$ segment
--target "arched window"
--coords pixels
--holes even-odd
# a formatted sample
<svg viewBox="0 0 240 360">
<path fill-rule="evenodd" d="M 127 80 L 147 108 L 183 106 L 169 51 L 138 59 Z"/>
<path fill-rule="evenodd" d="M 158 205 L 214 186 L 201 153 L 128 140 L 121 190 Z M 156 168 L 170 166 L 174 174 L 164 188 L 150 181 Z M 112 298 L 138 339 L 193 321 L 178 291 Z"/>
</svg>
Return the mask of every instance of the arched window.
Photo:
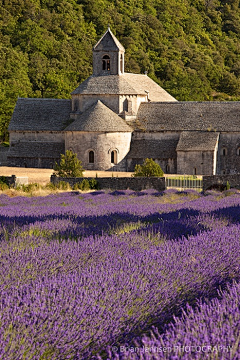
<svg viewBox="0 0 240 360">
<path fill-rule="evenodd" d="M 225 147 L 221 149 L 221 154 L 222 156 L 226 156 L 227 154 L 227 148 Z"/>
<path fill-rule="evenodd" d="M 193 175 L 197 175 L 197 168 L 195 166 L 193 169 Z"/>
<path fill-rule="evenodd" d="M 90 150 L 92 151 L 89 151 L 89 163 L 94 163 L 94 151 Z"/>
<path fill-rule="evenodd" d="M 237 150 L 237 155 L 240 156 L 240 146 Z"/>
<path fill-rule="evenodd" d="M 110 71 L 110 57 L 108 55 L 104 55 L 102 59 L 102 70 L 105 70 Z"/>
<path fill-rule="evenodd" d="M 169 173 L 170 170 L 169 165 L 166 165 L 166 171 L 164 172 Z"/>
<path fill-rule="evenodd" d="M 111 152 L 111 163 L 113 164 L 117 164 L 117 152 L 118 151 L 114 150 L 112 151 Z"/>
</svg>

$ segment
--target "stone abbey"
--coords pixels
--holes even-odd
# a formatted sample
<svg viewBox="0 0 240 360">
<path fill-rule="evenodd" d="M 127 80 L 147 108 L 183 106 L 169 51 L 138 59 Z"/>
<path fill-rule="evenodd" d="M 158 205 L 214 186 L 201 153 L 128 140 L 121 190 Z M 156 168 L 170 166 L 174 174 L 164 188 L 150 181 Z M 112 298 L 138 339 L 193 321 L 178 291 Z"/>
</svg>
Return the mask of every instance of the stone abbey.
<svg viewBox="0 0 240 360">
<path fill-rule="evenodd" d="M 145 158 L 152 158 L 160 165 L 165 173 L 202 175 L 231 174 L 240 173 L 240 102 L 182 102 L 175 99 L 145 74 L 125 73 L 124 68 L 124 48 L 109 28 L 93 48 L 93 74 L 77 87 L 71 94 L 72 99 L 52 99 L 18 98 L 9 126 L 10 146 L 8 157 L 8 166 L 51 168 L 65 151 L 71 149 L 82 162 L 84 170 L 133 171 L 136 164 L 142 164 Z"/>
</svg>

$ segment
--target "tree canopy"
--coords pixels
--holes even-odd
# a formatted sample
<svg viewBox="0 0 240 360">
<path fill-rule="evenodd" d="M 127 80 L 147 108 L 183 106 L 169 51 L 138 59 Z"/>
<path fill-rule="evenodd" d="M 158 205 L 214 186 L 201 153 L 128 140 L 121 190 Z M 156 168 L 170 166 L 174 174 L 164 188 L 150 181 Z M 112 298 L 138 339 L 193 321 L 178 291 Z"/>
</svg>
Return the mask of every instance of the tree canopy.
<svg viewBox="0 0 240 360">
<path fill-rule="evenodd" d="M 177 99 L 185 101 L 220 100 L 240 100 L 240 0 L 89 0 L 0 0 L 0 139 L 7 140 L 7 128 L 17 97 L 38 97 L 69 98 L 72 90 L 92 73 L 92 47 L 106 30 L 108 25 L 126 49 L 125 68 L 127 72 L 143 73 L 147 71 L 148 75 Z"/>
<path fill-rule="evenodd" d="M 58 177 L 67 178 L 82 177 L 83 175 L 84 169 L 82 168 L 82 164 L 80 160 L 77 158 L 77 154 L 72 152 L 71 150 L 66 150 L 66 154 L 61 154 L 61 159 L 59 165 L 56 161 L 54 168 L 54 173 L 52 174 Z"/>
<path fill-rule="evenodd" d="M 143 163 L 142 165 L 138 164 L 135 167 L 133 176 L 136 177 L 153 177 L 151 176 L 161 177 L 165 174 L 164 173 L 162 169 L 159 164 L 158 164 L 152 159 L 146 158 Z"/>
</svg>

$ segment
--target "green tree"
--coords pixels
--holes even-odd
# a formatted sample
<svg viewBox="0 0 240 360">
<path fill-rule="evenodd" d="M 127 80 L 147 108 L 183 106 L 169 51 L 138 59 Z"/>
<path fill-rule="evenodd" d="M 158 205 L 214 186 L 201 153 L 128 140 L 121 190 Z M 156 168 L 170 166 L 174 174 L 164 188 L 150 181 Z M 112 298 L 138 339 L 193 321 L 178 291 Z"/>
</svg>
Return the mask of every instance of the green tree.
<svg viewBox="0 0 240 360">
<path fill-rule="evenodd" d="M 227 100 L 240 100 L 240 49 L 239 45 L 240 29 L 240 11 L 239 0 L 126 0 L 14 0 L 0 0 L 0 142 L 8 139 L 7 129 L 17 97 L 70 98 L 71 91 L 92 74 L 92 48 L 106 30 L 108 25 L 126 49 L 125 66 L 126 72 L 143 73 L 147 71 L 149 76 L 178 100 L 185 101 Z"/>
<path fill-rule="evenodd" d="M 164 175 L 163 171 L 160 166 L 160 165 L 156 163 L 153 159 L 146 158 L 144 161 L 143 165 L 139 165 L 139 164 L 135 166 L 134 177 L 138 177 L 142 176 L 143 177 L 153 177 L 151 176 L 161 177 Z"/>
<path fill-rule="evenodd" d="M 56 161 L 54 168 L 54 175 L 58 177 L 68 178 L 73 177 L 82 177 L 84 171 L 82 167 L 81 162 L 77 157 L 77 154 L 73 153 L 71 150 L 67 150 L 65 155 L 63 154 L 62 153 L 59 165 Z"/>
</svg>

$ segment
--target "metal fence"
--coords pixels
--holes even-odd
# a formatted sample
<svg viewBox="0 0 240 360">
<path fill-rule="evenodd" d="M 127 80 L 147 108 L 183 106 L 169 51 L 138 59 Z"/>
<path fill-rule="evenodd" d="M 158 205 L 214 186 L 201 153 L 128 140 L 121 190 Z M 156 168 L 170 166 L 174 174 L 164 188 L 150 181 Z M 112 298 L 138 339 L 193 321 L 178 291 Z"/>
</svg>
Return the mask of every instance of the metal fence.
<svg viewBox="0 0 240 360">
<path fill-rule="evenodd" d="M 183 177 L 166 177 L 166 188 L 177 188 L 182 190 L 183 189 L 193 189 L 202 190 L 203 183 L 201 178 L 193 178 L 187 177 L 181 176 Z"/>
</svg>

